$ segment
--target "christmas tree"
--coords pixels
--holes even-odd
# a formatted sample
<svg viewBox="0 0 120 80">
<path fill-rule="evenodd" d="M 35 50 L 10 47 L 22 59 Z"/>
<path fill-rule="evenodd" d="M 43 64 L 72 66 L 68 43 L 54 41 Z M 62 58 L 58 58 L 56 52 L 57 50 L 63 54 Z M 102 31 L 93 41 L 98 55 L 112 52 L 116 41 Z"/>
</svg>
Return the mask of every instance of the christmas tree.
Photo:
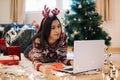
<svg viewBox="0 0 120 80">
<path fill-rule="evenodd" d="M 108 46 L 112 43 L 110 43 L 111 38 L 105 30 L 103 30 L 102 24 L 103 20 L 102 22 L 102 16 L 97 13 L 96 9 L 96 5 L 95 0 L 72 0 L 71 9 L 72 10 L 67 10 L 65 14 L 65 17 L 63 21 L 65 28 L 65 32 L 67 33 L 68 37 L 68 46 L 73 46 L 74 40 L 105 40 L 105 45 Z"/>
</svg>

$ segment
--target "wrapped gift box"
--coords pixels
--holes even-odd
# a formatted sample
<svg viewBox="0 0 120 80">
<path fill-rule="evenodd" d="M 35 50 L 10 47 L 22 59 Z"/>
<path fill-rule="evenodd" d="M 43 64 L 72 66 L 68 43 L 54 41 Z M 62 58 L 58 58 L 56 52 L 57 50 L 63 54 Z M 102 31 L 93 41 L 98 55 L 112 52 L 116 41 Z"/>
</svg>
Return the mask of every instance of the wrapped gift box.
<svg viewBox="0 0 120 80">
<path fill-rule="evenodd" d="M 5 51 L 4 55 L 17 55 L 19 58 L 20 61 L 21 59 L 20 46 L 10 46 L 6 48 L 6 53 Z"/>
<path fill-rule="evenodd" d="M 19 63 L 19 57 L 15 55 L 11 55 L 7 56 L 0 56 L 0 64 L 7 65 L 18 65 Z"/>
</svg>

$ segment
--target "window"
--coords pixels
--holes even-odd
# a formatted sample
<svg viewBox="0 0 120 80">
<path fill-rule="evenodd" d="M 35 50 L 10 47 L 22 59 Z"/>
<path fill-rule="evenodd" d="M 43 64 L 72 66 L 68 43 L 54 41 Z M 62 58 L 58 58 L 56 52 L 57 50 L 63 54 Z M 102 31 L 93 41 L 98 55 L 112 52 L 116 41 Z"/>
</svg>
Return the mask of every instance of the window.
<svg viewBox="0 0 120 80">
<path fill-rule="evenodd" d="M 63 9 L 71 9 L 70 6 L 72 3 L 72 1 L 70 0 L 63 0 Z"/>
<path fill-rule="evenodd" d="M 56 7 L 63 10 L 70 9 L 71 0 L 26 0 L 25 5 L 25 11 L 40 11 L 44 9 L 44 5 L 50 6 L 48 7 L 51 9 L 52 9 Z"/>
<path fill-rule="evenodd" d="M 52 9 L 56 7 L 56 0 L 48 0 L 50 1 L 46 0 L 26 0 L 25 5 L 25 11 L 40 11 L 44 9 L 44 5 L 46 5 L 50 7 L 50 9 Z M 54 5 L 53 6 L 53 4 L 54 4 Z"/>
</svg>

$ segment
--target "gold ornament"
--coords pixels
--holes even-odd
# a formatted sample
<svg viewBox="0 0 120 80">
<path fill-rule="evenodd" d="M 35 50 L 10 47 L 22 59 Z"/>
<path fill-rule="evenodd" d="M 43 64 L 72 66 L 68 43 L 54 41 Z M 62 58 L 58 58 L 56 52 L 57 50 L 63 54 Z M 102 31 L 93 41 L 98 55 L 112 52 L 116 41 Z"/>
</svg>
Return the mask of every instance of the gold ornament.
<svg viewBox="0 0 120 80">
<path fill-rule="evenodd" d="M 74 35 L 77 35 L 79 33 L 76 31 L 74 31 Z"/>
<path fill-rule="evenodd" d="M 92 31 L 92 28 L 90 26 L 88 30 L 91 31 Z"/>
<path fill-rule="evenodd" d="M 80 10 L 82 7 L 81 3 L 78 7 Z"/>
<path fill-rule="evenodd" d="M 80 22 L 81 20 L 79 17 L 78 21 Z"/>
<path fill-rule="evenodd" d="M 76 21 L 78 19 L 75 18 L 72 20 Z"/>
<path fill-rule="evenodd" d="M 100 28 L 104 28 L 103 27 L 102 23 L 101 25 L 99 25 Z"/>
</svg>

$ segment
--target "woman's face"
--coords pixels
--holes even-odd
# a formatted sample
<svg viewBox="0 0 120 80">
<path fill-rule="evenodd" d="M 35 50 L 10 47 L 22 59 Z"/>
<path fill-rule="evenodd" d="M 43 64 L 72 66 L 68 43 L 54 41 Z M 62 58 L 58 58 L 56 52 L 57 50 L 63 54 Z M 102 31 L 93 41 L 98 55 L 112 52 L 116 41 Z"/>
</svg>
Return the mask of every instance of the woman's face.
<svg viewBox="0 0 120 80">
<path fill-rule="evenodd" d="M 62 31 L 61 26 L 58 20 L 54 20 L 52 23 L 51 28 L 49 39 L 50 41 L 50 39 L 55 41 L 58 40 L 61 34 L 61 29 Z"/>
</svg>

